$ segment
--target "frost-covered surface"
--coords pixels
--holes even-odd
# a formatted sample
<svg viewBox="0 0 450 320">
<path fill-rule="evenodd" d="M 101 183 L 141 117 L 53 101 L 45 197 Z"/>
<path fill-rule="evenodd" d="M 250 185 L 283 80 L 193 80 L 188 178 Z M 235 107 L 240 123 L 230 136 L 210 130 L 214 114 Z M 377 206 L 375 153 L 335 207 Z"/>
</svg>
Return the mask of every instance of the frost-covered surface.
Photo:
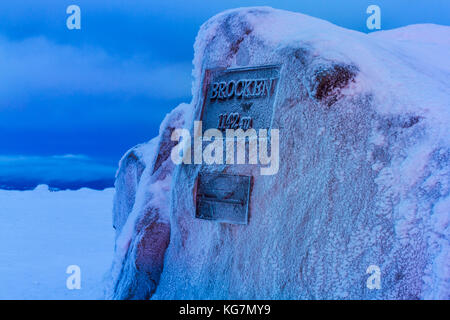
<svg viewBox="0 0 450 320">
<path fill-rule="evenodd" d="M 155 289 L 154 299 L 276 298 L 299 299 L 450 299 L 449 193 L 450 169 L 450 136 L 449 132 L 450 80 L 450 28 L 436 25 L 416 25 L 394 30 L 365 34 L 344 29 L 305 15 L 266 8 L 249 8 L 228 11 L 213 17 L 202 26 L 195 44 L 193 101 L 183 107 L 183 118 L 198 119 L 203 102 L 202 89 L 203 74 L 207 68 L 281 64 L 282 68 L 273 122 L 273 128 L 280 128 L 280 170 L 275 176 L 260 176 L 257 166 L 214 166 L 185 165 L 174 168 L 164 161 L 170 173 L 162 180 L 153 170 L 157 157 L 167 153 L 160 141 L 167 141 L 164 127 L 182 127 L 176 110 L 165 120 L 159 137 L 136 150 L 146 149 L 147 156 L 138 155 L 129 167 L 123 160 L 118 175 L 115 214 L 123 227 L 118 237 L 113 275 L 116 298 L 149 298 Z M 238 226 L 194 219 L 194 182 L 200 170 L 252 175 L 254 181 L 251 193 L 249 226 Z M 381 290 L 369 290 L 366 286 L 366 270 L 372 264 L 381 268 Z M 142 218 L 149 207 L 163 215 L 163 229 L 152 229 L 153 222 Z M 145 245 L 149 253 L 139 256 L 136 243 L 142 228 L 147 229 Z M 140 180 L 135 178 L 140 170 L 136 162 L 147 163 Z M 184 125 L 192 129 L 192 120 L 186 119 Z"/>
<path fill-rule="evenodd" d="M 108 189 L 101 191 L 82 189 L 75 191 L 64 191 L 50 192 L 46 186 L 39 186 L 33 191 L 0 191 L 0 299 L 103 299 L 104 278 L 109 266 L 113 255 L 114 232 L 111 228 L 111 217 L 113 189 Z M 66 272 L 68 265 L 78 265 L 81 269 L 81 290 L 68 290 L 65 282 L 69 276 Z"/>
<path fill-rule="evenodd" d="M 170 139 L 172 133 L 175 128 L 183 128 L 184 124 L 189 122 L 189 105 L 181 104 L 167 115 L 160 127 L 160 134 L 148 143 L 140 145 L 128 151 L 121 160 L 116 176 L 113 219 L 113 224 L 116 231 L 116 241 L 115 254 L 111 270 L 110 279 L 106 292 L 106 298 L 125 299 L 137 299 L 150 298 L 156 288 L 163 265 L 164 254 L 169 242 L 170 232 L 169 214 L 170 210 L 170 194 L 174 165 L 170 158 L 170 153 L 174 143 Z"/>
</svg>

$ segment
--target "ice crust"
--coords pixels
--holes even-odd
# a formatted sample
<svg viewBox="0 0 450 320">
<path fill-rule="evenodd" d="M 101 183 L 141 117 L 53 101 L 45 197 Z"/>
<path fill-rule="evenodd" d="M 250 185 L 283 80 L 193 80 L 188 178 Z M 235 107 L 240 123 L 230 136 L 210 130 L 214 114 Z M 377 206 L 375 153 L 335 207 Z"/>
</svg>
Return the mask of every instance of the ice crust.
<svg viewBox="0 0 450 320">
<path fill-rule="evenodd" d="M 116 233 L 116 254 L 112 269 L 109 297 L 137 299 L 450 299 L 449 211 L 450 151 L 449 117 L 450 97 L 450 27 L 427 24 L 365 34 L 345 29 L 309 16 L 263 7 L 227 10 L 210 19 L 201 27 L 194 46 L 192 102 L 178 107 L 164 120 L 158 137 L 129 151 L 122 160 L 117 174 L 114 210 Z M 170 135 L 174 128 L 193 128 L 193 119 L 198 119 L 203 102 L 202 87 L 205 70 L 209 68 L 282 64 L 281 77 L 272 125 L 280 130 L 280 170 L 275 176 L 260 176 L 258 168 L 247 166 L 243 168 L 216 166 L 211 171 L 253 175 L 249 225 L 242 226 L 195 220 L 194 213 L 193 191 L 195 178 L 201 166 L 174 166 L 168 154 L 171 146 Z M 366 285 L 367 269 L 372 264 L 381 268 L 381 290 L 370 290 Z"/>
</svg>

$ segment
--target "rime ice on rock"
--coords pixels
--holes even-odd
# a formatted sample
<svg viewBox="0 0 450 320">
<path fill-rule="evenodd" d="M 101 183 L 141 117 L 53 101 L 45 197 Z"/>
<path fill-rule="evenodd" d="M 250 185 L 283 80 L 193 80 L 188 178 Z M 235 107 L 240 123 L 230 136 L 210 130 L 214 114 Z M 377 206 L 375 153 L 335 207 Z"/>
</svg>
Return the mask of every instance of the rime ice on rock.
<svg viewBox="0 0 450 320">
<path fill-rule="evenodd" d="M 116 189 L 113 212 L 113 225 L 116 230 L 116 238 L 115 257 L 111 271 L 111 286 L 106 294 L 111 298 L 120 299 L 139 299 L 150 298 L 157 286 L 163 265 L 164 253 L 169 243 L 170 233 L 169 210 L 170 192 L 174 165 L 170 158 L 170 153 L 174 143 L 170 138 L 174 129 L 183 127 L 186 120 L 186 113 L 191 111 L 187 104 L 181 104 L 168 115 L 161 126 L 159 136 L 148 143 L 136 147 L 127 152 L 120 162 L 115 185 Z"/>
<path fill-rule="evenodd" d="M 114 209 L 114 225 L 117 231 L 116 254 L 112 269 L 111 297 L 135 299 L 385 299 L 450 298 L 449 234 L 450 190 L 450 141 L 449 128 L 450 82 L 449 45 L 450 31 L 448 27 L 424 25 L 368 34 L 351 31 L 304 15 L 266 8 L 249 8 L 228 11 L 213 17 L 202 26 L 195 43 L 193 98 L 191 103 L 175 109 L 162 124 L 159 137 L 128 152 L 122 160 L 117 176 Z M 207 70 L 280 65 L 280 77 L 270 126 L 280 129 L 280 167 L 277 175 L 261 176 L 258 166 L 206 165 L 172 165 L 169 154 L 173 143 L 169 137 L 174 128 L 193 128 L 193 120 L 200 118 L 204 100 L 204 78 Z M 240 174 L 252 177 L 248 225 L 239 225 L 195 219 L 195 182 L 200 171 L 224 174 Z M 366 269 L 372 265 L 380 266 L 381 274 L 381 290 L 366 287 Z"/>
</svg>

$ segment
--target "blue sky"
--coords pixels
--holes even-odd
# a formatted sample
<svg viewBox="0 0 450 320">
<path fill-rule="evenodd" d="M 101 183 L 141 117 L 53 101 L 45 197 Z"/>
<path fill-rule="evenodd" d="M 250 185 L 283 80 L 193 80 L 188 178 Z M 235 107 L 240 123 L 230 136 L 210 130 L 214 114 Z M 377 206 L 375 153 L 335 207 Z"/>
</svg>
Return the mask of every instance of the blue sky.
<svg viewBox="0 0 450 320">
<path fill-rule="evenodd" d="M 450 24 L 450 0 L 405 0 L 367 1 L 363 0 L 267 1 L 228 1 L 120 0 L 51 0 L 30 1 L 16 0 L 0 2 L 0 154 L 14 160 L 16 155 L 30 157 L 32 166 L 23 166 L 21 170 L 14 170 L 14 162 L 0 160 L 0 183 L 13 173 L 19 179 L 29 175 L 31 168 L 45 167 L 51 170 L 47 163 L 55 160 L 54 155 L 78 154 L 110 164 L 111 177 L 120 156 L 131 146 L 148 140 L 157 134 L 159 124 L 165 114 L 181 102 L 190 102 L 191 66 L 195 36 L 200 25 L 213 15 L 228 8 L 263 5 L 300 12 L 330 21 L 344 27 L 366 32 L 367 6 L 371 4 L 380 5 L 382 14 L 382 29 L 390 29 L 416 23 Z M 66 9 L 71 3 L 81 7 L 81 30 L 67 30 L 66 25 Z M 102 163 L 99 170 L 102 176 L 107 175 Z M 42 178 L 50 174 L 44 170 L 40 170 Z M 55 158 L 66 162 L 66 157 Z"/>
</svg>

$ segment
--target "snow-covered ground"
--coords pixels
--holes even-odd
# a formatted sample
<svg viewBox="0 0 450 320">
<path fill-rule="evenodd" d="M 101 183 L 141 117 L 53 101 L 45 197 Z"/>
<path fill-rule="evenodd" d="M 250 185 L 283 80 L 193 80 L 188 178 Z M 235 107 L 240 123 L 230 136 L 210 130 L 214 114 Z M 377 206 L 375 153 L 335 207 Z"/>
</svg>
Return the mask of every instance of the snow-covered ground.
<svg viewBox="0 0 450 320">
<path fill-rule="evenodd" d="M 75 191 L 66 191 L 50 192 L 46 186 L 40 186 L 32 191 L 10 191 L 0 190 L 0 299 L 98 299 L 103 297 L 103 278 L 111 263 L 114 243 L 114 231 L 111 224 L 111 216 L 114 188 L 101 191 L 82 189 Z M 81 290 L 69 290 L 66 286 L 66 280 L 70 275 L 65 273 L 68 265 L 78 265 L 81 269 Z"/>
</svg>

